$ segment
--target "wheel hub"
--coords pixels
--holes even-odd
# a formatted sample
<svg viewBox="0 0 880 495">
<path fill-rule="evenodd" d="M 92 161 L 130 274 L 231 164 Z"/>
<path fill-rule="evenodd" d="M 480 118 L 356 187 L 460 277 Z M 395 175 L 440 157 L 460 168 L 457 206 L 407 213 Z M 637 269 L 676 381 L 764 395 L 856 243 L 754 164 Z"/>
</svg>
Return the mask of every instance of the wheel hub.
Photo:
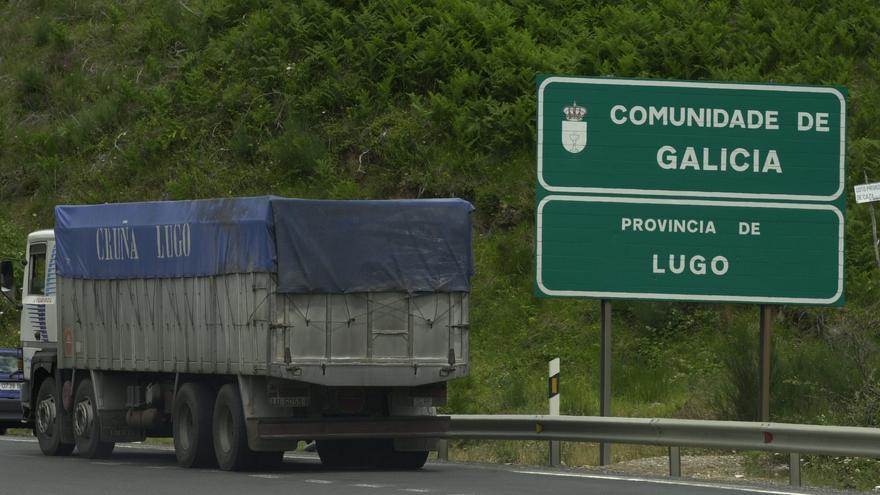
<svg viewBox="0 0 880 495">
<path fill-rule="evenodd" d="M 42 434 L 51 436 L 52 432 L 52 428 L 55 418 L 56 405 L 54 396 L 48 396 L 39 403 L 37 410 L 36 420 L 38 431 Z"/>
<path fill-rule="evenodd" d="M 76 404 L 73 417 L 73 425 L 75 434 L 80 437 L 85 438 L 89 438 L 92 430 L 93 420 L 93 409 L 90 399 L 87 397 Z"/>
</svg>

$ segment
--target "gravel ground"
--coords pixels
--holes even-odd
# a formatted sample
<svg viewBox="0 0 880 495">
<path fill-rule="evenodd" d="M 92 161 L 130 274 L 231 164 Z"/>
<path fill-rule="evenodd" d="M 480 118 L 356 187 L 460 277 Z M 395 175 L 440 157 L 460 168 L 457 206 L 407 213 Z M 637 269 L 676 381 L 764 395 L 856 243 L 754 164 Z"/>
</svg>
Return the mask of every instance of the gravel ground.
<svg viewBox="0 0 880 495">
<path fill-rule="evenodd" d="M 681 466 L 682 476 L 695 479 L 708 480 L 737 480 L 745 478 L 745 467 L 743 458 L 736 455 L 702 455 L 696 456 L 682 455 L 681 460 Z M 621 462 L 608 466 L 607 470 L 629 474 L 647 476 L 665 476 L 669 474 L 669 468 L 668 457 L 650 457 Z M 788 466 L 780 466 L 787 474 Z"/>
</svg>

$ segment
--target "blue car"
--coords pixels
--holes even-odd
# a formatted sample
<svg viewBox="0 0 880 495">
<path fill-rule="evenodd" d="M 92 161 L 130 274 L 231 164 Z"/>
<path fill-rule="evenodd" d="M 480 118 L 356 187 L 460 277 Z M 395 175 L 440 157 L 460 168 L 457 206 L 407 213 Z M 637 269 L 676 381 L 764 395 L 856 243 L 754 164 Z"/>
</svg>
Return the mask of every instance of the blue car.
<svg viewBox="0 0 880 495">
<path fill-rule="evenodd" d="M 8 427 L 24 427 L 22 410 L 20 399 L 23 374 L 19 367 L 19 360 L 22 352 L 18 349 L 0 348 L 0 435 L 5 434 Z"/>
</svg>

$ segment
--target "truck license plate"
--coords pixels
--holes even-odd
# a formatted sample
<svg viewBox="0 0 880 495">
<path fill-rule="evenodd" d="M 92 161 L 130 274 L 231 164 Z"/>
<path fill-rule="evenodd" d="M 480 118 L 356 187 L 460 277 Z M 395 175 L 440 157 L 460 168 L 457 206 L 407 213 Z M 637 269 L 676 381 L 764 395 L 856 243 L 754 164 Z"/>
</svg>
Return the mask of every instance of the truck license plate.
<svg viewBox="0 0 880 495">
<path fill-rule="evenodd" d="M 288 407 L 299 408 L 308 407 L 310 403 L 310 398 L 306 395 L 301 397 L 270 397 L 269 400 L 270 405 L 277 407 Z"/>
</svg>

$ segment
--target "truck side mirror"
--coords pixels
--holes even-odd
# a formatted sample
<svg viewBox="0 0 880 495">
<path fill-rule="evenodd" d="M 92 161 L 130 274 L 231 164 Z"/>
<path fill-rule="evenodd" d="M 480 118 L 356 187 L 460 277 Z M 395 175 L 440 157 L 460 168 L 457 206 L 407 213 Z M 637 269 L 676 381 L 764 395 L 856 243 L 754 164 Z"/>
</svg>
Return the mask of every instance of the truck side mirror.
<svg viewBox="0 0 880 495">
<path fill-rule="evenodd" d="M 15 281 L 12 261 L 4 260 L 0 264 L 0 288 L 6 297 L 12 301 L 15 299 Z"/>
</svg>

